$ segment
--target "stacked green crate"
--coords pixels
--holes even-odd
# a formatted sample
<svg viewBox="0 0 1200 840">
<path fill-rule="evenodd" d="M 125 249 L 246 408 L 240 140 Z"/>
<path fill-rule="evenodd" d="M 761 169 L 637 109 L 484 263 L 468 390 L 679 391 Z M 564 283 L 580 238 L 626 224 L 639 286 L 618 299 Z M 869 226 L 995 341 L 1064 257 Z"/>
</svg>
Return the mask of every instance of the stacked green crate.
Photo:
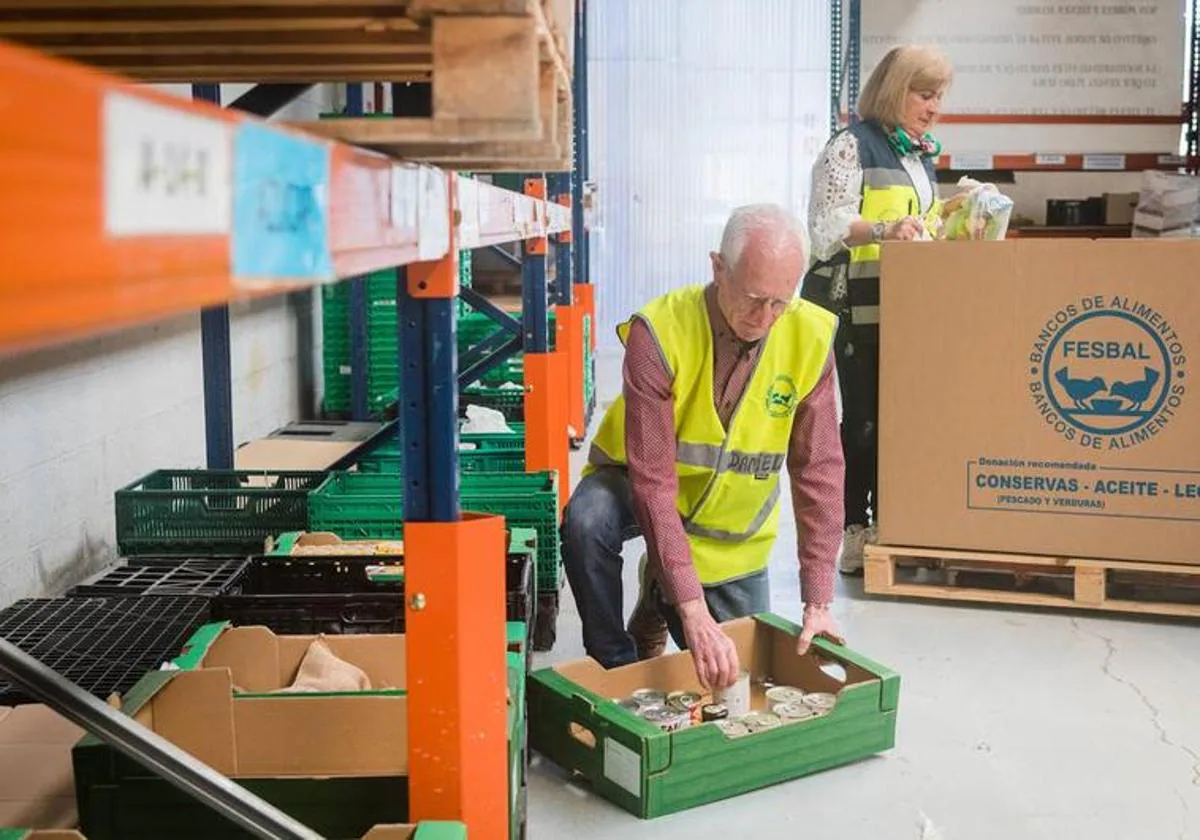
<svg viewBox="0 0 1200 840">
<path fill-rule="evenodd" d="M 380 271 L 366 276 L 367 315 L 368 407 L 372 414 L 382 414 L 396 402 L 399 388 L 399 350 L 396 302 L 396 275 L 394 271 Z M 350 411 L 352 395 L 352 372 L 350 344 L 350 283 L 338 283 L 322 287 L 323 363 L 325 385 L 324 408 L 329 413 L 343 413 Z M 470 285 L 472 277 L 471 251 L 461 251 L 459 265 L 460 284 Z"/>
<path fill-rule="evenodd" d="M 508 697 L 508 724 L 509 828 L 509 840 L 520 840 L 524 835 L 527 795 L 525 772 L 527 761 L 527 737 L 525 687 L 527 670 L 527 653 L 525 642 L 528 630 L 525 622 L 508 622 L 506 630 L 510 644 L 506 654 Z M 514 651 L 513 640 L 519 640 Z"/>
<path fill-rule="evenodd" d="M 592 320 L 590 315 L 584 315 L 583 320 L 582 338 L 583 342 L 583 395 L 585 414 L 594 403 L 595 397 L 594 366 L 594 356 L 591 345 Z M 581 437 L 585 430 L 578 430 Z"/>
<path fill-rule="evenodd" d="M 558 476 L 553 470 L 529 473 L 496 473 L 482 472 L 462 473 L 459 493 L 462 509 L 505 516 L 509 529 L 531 528 L 537 531 L 538 549 L 536 568 L 536 591 L 540 594 L 557 594 L 561 585 L 560 537 L 558 527 Z M 309 530 L 331 532 L 345 539 L 401 539 L 403 535 L 404 505 L 403 483 L 396 473 L 333 472 L 321 485 L 309 494 Z"/>
<path fill-rule="evenodd" d="M 367 302 L 368 405 L 371 413 L 380 413 L 395 401 L 399 382 L 398 343 L 396 313 L 396 272 L 375 272 L 365 278 Z M 352 395 L 352 365 L 350 345 L 350 283 L 339 283 L 322 287 L 323 363 L 325 387 L 324 406 L 327 412 L 345 412 L 350 410 Z"/>
</svg>

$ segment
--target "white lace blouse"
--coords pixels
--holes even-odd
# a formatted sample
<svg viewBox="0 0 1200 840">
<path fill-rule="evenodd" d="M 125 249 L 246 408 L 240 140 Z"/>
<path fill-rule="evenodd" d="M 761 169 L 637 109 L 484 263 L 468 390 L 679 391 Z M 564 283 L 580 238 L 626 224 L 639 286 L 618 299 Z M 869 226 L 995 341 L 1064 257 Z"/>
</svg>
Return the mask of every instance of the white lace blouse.
<svg viewBox="0 0 1200 840">
<path fill-rule="evenodd" d="M 860 218 L 863 177 L 857 138 L 849 132 L 843 132 L 825 146 L 814 165 L 809 210 L 809 226 L 813 261 L 829 260 L 846 247 L 843 241 L 849 234 L 851 224 Z M 902 156 L 902 164 L 912 180 L 920 201 L 920 212 L 925 213 L 933 203 L 935 192 L 918 152 Z"/>
</svg>

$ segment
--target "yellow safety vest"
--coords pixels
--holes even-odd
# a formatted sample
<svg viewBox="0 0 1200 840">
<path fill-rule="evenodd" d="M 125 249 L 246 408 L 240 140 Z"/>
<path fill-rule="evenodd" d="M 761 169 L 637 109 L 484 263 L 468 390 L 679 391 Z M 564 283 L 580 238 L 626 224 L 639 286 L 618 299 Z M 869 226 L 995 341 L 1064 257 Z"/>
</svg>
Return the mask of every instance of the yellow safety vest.
<svg viewBox="0 0 1200 840">
<path fill-rule="evenodd" d="M 874 121 L 863 121 L 844 129 L 855 136 L 863 175 L 862 198 L 859 212 L 862 219 L 871 222 L 893 222 L 910 215 L 921 218 L 927 230 L 932 232 L 940 229 L 943 203 L 937 198 L 936 171 L 932 160 L 925 158 L 923 164 L 934 190 L 934 200 L 923 215 L 919 211 L 920 199 L 910 176 L 902 164 L 900 156 L 891 146 L 883 129 Z M 880 242 L 849 248 L 847 278 L 847 295 L 843 309 L 852 325 L 877 329 L 879 319 Z M 845 254 L 840 254 L 831 260 L 813 265 L 811 275 L 832 279 L 839 263 L 847 258 Z M 821 294 L 810 294 L 806 283 L 805 296 L 825 304 Z"/>
<path fill-rule="evenodd" d="M 817 384 L 829 354 L 836 327 L 836 316 L 814 304 L 799 299 L 792 301 L 770 330 L 754 371 L 726 431 L 713 404 L 713 339 L 703 287 L 693 285 L 659 297 L 634 316 L 650 328 L 672 380 L 676 440 L 677 506 L 691 549 L 693 562 L 702 585 L 714 585 L 764 570 L 778 529 L 781 470 L 785 462 L 796 409 Z M 599 466 L 626 464 L 624 398 L 620 396 L 607 411 L 592 444 L 585 476 Z M 618 326 L 618 334 L 624 344 L 632 319 Z"/>
</svg>

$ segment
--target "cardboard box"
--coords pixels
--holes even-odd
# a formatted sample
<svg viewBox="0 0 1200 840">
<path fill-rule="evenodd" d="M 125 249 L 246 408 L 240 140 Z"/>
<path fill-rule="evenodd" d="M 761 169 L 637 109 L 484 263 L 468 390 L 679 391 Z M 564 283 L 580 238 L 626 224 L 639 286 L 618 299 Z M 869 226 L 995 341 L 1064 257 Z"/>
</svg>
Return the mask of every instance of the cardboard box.
<svg viewBox="0 0 1200 840">
<path fill-rule="evenodd" d="M 741 662 L 754 681 L 752 708 L 764 708 L 762 679 L 808 691 L 836 693 L 838 702 L 830 713 L 739 738 L 729 738 L 714 724 L 697 724 L 667 733 L 618 704 L 638 688 L 700 691 L 690 653 L 682 652 L 606 671 L 590 657 L 534 672 L 529 681 L 527 698 L 530 746 L 560 766 L 591 781 L 593 791 L 638 816 L 651 819 L 841 765 L 893 747 L 901 678 L 890 670 L 850 650 L 818 640 L 803 658 L 794 653 L 800 627 L 775 615 L 765 614 L 723 624 L 735 644 Z M 845 672 L 844 682 L 822 670 L 822 659 L 840 664 Z"/>
<path fill-rule="evenodd" d="M 43 704 L 32 704 L 13 707 L 0 707 L 0 826 L 21 826 L 27 829 L 48 829 L 71 828 L 76 825 L 75 787 L 71 763 L 71 749 L 84 733 L 82 729 Z"/>
<path fill-rule="evenodd" d="M 1139 193 L 1134 192 L 1130 193 L 1104 193 L 1102 197 L 1104 218 L 1103 224 L 1113 226 L 1124 226 L 1133 224 L 1134 213 L 1137 207 L 1139 199 Z"/>
<path fill-rule="evenodd" d="M 1200 353 L 1200 302 L 1193 276 L 1200 259 L 1200 241 L 1107 240 L 888 243 L 882 254 L 880 412 L 880 542 L 889 545 L 1083 557 L 1200 564 L 1200 389 L 1193 384 L 1195 354 Z"/>
<path fill-rule="evenodd" d="M 208 625 L 197 632 L 184 655 L 174 661 L 181 670 L 147 674 L 127 695 L 123 710 L 134 719 L 325 836 L 360 837 L 374 825 L 401 822 L 407 815 L 407 698 L 405 692 L 405 639 L 398 635 L 332 636 L 323 638 L 334 654 L 364 670 L 374 691 L 309 694 L 273 694 L 291 683 L 313 638 L 277 636 L 264 628 Z M 90 839 L 121 838 L 246 837 L 250 836 L 90 736 L 73 750 L 81 829 Z"/>
</svg>

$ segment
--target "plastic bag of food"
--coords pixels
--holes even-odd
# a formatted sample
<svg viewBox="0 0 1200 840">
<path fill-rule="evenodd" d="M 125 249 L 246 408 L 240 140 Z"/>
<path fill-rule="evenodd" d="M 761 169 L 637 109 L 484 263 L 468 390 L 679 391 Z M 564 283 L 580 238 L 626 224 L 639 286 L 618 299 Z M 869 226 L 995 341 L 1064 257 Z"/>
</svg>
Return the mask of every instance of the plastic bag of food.
<svg viewBox="0 0 1200 840">
<path fill-rule="evenodd" d="M 993 184 L 980 182 L 965 176 L 958 182 L 959 193 L 944 204 L 945 221 L 942 231 L 942 238 L 953 240 L 1003 240 L 1006 235 L 1013 208 L 1013 201 Z"/>
</svg>

